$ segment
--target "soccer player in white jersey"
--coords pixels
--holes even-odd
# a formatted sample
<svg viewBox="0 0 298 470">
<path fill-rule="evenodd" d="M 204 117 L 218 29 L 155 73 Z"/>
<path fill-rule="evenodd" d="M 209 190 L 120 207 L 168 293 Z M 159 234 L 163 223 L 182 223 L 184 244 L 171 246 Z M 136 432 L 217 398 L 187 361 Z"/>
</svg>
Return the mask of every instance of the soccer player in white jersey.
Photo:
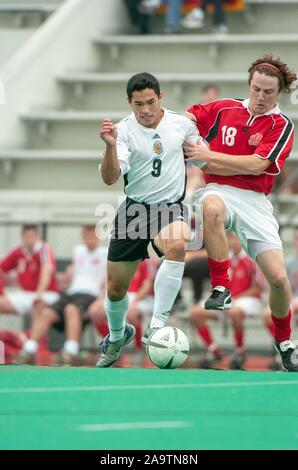
<svg viewBox="0 0 298 470">
<path fill-rule="evenodd" d="M 105 308 L 108 319 L 110 334 L 103 339 L 103 351 L 97 363 L 97 367 L 108 367 L 118 360 L 122 347 L 132 341 L 135 334 L 134 326 L 124 323 L 129 303 L 127 292 L 131 280 L 140 261 L 148 257 L 147 249 L 150 242 L 159 256 L 165 257 L 159 270 L 154 285 L 155 297 L 153 317 L 142 339 L 145 344 L 154 330 L 164 326 L 181 285 L 184 268 L 185 245 L 190 235 L 186 206 L 182 205 L 185 189 L 185 164 L 182 144 L 189 139 L 195 141 L 198 137 L 197 131 L 190 119 L 161 107 L 162 95 L 158 80 L 149 73 L 138 73 L 129 80 L 127 86 L 128 101 L 133 113 L 116 125 L 108 119 L 104 120 L 99 134 L 106 144 L 106 148 L 100 170 L 104 182 L 109 185 L 114 184 L 120 176 L 124 176 L 126 199 L 119 209 L 115 221 L 109 248 L 107 269 L 108 275 L 108 282 Z"/>
</svg>

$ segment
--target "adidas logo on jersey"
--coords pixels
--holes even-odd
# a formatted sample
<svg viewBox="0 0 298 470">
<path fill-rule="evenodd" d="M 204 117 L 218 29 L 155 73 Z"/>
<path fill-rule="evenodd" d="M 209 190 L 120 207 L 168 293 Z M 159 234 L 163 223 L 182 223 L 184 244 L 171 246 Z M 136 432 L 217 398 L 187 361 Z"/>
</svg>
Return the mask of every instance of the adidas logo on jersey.
<svg viewBox="0 0 298 470">
<path fill-rule="evenodd" d="M 156 139 L 161 137 L 156 133 L 153 137 L 153 139 Z"/>
</svg>

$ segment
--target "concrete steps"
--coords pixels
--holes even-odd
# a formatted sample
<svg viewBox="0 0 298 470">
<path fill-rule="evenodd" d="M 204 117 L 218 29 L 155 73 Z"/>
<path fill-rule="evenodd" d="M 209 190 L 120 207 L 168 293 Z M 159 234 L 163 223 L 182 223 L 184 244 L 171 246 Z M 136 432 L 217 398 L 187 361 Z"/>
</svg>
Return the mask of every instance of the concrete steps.
<svg viewBox="0 0 298 470">
<path fill-rule="evenodd" d="M 94 43 L 98 50 L 98 66 L 102 72 L 114 72 L 118 71 L 127 72 L 141 69 L 150 71 L 157 70 L 161 72 L 177 72 L 177 69 L 186 72 L 213 72 L 217 73 L 224 72 L 245 72 L 252 61 L 267 52 L 272 51 L 290 63 L 296 60 L 296 51 L 298 40 L 297 33 L 276 34 L 271 32 L 270 34 L 254 34 L 202 35 L 167 35 L 131 36 L 113 36 L 94 38 Z"/>
</svg>

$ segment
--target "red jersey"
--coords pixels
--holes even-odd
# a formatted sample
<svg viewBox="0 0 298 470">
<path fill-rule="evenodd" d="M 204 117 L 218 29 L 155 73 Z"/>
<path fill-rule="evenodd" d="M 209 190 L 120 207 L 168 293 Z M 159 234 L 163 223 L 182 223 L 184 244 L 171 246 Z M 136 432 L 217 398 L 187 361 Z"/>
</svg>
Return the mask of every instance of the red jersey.
<svg viewBox="0 0 298 470">
<path fill-rule="evenodd" d="M 274 177 L 280 173 L 286 159 L 289 155 L 293 146 L 294 130 L 293 122 L 285 115 L 281 113 L 277 106 L 263 115 L 253 116 L 248 109 L 249 100 L 223 99 L 206 104 L 197 104 L 186 110 L 196 118 L 197 127 L 201 136 L 208 141 L 211 150 L 231 155 L 251 155 L 255 154 L 264 159 L 269 159 L 271 163 L 264 173 L 260 175 L 245 175 L 223 176 L 208 174 L 204 174 L 206 183 L 217 183 L 268 194 L 271 190 L 274 183 Z"/>
<path fill-rule="evenodd" d="M 232 255 L 230 262 L 230 268 L 229 272 L 231 284 L 231 291 L 232 297 L 236 298 L 238 296 L 248 289 L 257 285 L 262 289 L 265 287 L 265 281 L 262 274 L 254 261 L 248 257 L 244 251 L 242 251 L 237 255 Z M 260 293 L 258 297 L 261 297 L 261 293 Z"/>
<path fill-rule="evenodd" d="M 0 262 L 0 269 L 4 272 L 8 272 L 15 269 L 17 272 L 19 285 L 23 290 L 30 291 L 37 291 L 41 269 L 44 265 L 48 265 L 54 268 L 54 272 L 48 286 L 47 291 L 58 291 L 56 276 L 56 262 L 52 250 L 48 244 L 43 241 L 39 241 L 34 247 L 32 251 L 27 250 L 25 247 L 21 246 L 10 251 Z"/>
</svg>

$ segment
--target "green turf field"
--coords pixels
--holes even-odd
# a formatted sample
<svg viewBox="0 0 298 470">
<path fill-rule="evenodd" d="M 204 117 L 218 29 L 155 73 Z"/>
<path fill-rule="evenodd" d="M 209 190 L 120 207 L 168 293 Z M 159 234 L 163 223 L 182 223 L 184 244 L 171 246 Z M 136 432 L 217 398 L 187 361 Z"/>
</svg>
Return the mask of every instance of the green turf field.
<svg viewBox="0 0 298 470">
<path fill-rule="evenodd" d="M 101 449 L 106 450 L 121 449 L 194 450 L 209 449 L 298 449 L 298 374 L 264 372 L 183 370 L 64 368 L 13 367 L 5 366 L 0 369 L 0 449 Z"/>
</svg>

